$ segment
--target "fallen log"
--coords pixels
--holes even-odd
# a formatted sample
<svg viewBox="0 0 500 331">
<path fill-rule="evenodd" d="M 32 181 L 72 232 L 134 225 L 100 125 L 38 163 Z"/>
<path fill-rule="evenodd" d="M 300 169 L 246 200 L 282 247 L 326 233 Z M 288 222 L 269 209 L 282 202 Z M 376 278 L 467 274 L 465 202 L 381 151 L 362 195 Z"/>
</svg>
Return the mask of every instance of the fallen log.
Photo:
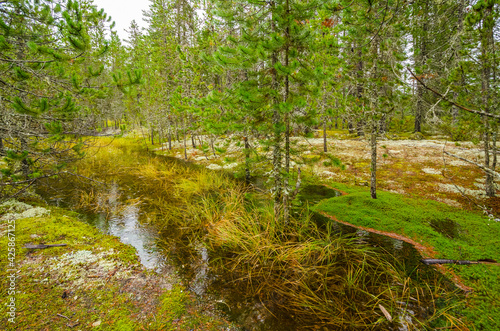
<svg viewBox="0 0 500 331">
<path fill-rule="evenodd" d="M 438 264 L 455 264 L 462 265 L 481 264 L 500 265 L 496 260 L 490 259 L 482 259 L 475 261 L 460 260 L 442 259 L 421 259 L 422 262 L 427 265 Z"/>
<path fill-rule="evenodd" d="M 51 247 L 58 247 L 67 246 L 67 244 L 41 244 L 37 245 L 31 244 L 26 244 L 25 243 L 24 248 L 33 249 L 43 249 Z"/>
</svg>

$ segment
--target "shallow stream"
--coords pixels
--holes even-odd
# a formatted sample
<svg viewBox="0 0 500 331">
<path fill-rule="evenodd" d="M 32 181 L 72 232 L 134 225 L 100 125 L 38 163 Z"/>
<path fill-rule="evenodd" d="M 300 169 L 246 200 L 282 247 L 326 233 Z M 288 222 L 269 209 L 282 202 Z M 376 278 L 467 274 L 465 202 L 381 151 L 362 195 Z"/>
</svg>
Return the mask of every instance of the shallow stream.
<svg viewBox="0 0 500 331">
<path fill-rule="evenodd" d="M 136 192 L 132 187 L 144 179 L 134 178 L 125 172 L 115 172 L 113 184 L 107 186 L 107 201 L 100 202 L 109 206 L 106 213 L 85 213 L 85 220 L 105 233 L 119 237 L 121 241 L 135 247 L 142 263 L 146 268 L 155 270 L 160 274 L 177 277 L 187 288 L 195 294 L 200 302 L 211 302 L 221 314 L 227 317 L 243 330 L 298 330 L 304 327 L 295 322 L 293 316 L 269 302 L 263 302 L 258 298 L 249 296 L 231 281 L 229 275 L 215 271 L 211 266 L 212 257 L 200 239 L 186 237 L 183 230 L 171 227 L 160 229 L 154 226 L 150 219 L 154 213 L 154 207 L 146 201 L 159 198 L 155 196 L 144 196 L 143 192 Z M 420 263 L 421 255 L 410 245 L 401 241 L 338 224 L 335 229 L 340 234 L 355 237 L 359 244 L 376 247 L 384 254 L 388 254 L 395 260 L 404 262 L 406 273 L 413 278 L 426 278 L 439 277 L 433 268 Z M 53 183 L 43 189 L 38 192 L 51 203 L 71 207 L 71 199 L 79 182 L 70 182 L 66 181 L 63 186 Z M 314 205 L 323 199 L 334 198 L 340 193 L 320 185 L 311 185 L 301 188 L 298 205 Z M 332 221 L 316 213 L 313 218 L 320 224 Z M 165 162 L 177 162 L 166 157 Z M 404 326 L 394 330 L 405 330 Z M 133 181 L 134 185 L 127 185 Z"/>
</svg>

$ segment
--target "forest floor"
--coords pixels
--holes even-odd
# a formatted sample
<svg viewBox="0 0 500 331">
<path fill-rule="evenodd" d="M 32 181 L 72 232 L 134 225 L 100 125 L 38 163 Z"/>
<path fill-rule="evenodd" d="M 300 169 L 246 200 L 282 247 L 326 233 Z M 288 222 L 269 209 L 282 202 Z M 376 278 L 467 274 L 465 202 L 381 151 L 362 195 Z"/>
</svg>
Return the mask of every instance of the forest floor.
<svg viewBox="0 0 500 331">
<path fill-rule="evenodd" d="M 12 200 L 0 205 L 0 276 L 2 280 L 0 287 L 0 297 L 6 300 L 15 297 L 15 318 L 9 322 L 8 308 L 6 304 L 0 305 L 0 329 L 5 330 L 145 330 L 214 330 L 229 329 L 229 323 L 214 313 L 214 307 L 201 307 L 194 302 L 194 297 L 179 285 L 177 280 L 145 269 L 140 263 L 133 247 L 122 243 L 116 237 L 105 235 L 92 226 L 79 220 L 79 214 L 58 208 L 46 206 L 36 199 L 28 204 Z M 23 246 L 29 244 L 66 244 L 67 246 L 42 249 L 28 249 Z M 9 240 L 15 243 L 15 264 L 9 264 L 10 257 L 7 250 Z M 9 225 L 15 224 L 15 231 L 9 231 Z M 7 277 L 16 275 L 15 281 Z M 14 233 L 15 237 L 9 236 L 8 232 Z M 10 292 L 15 289 L 15 296 Z"/>
</svg>

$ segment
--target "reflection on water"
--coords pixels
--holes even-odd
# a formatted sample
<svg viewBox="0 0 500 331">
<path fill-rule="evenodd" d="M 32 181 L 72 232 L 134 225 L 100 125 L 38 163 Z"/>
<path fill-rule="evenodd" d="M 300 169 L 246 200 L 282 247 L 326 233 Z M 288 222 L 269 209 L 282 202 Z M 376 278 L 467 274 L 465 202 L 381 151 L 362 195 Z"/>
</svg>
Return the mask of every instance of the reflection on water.
<svg viewBox="0 0 500 331">
<path fill-rule="evenodd" d="M 149 269 L 161 269 L 163 265 L 163 258 L 162 253 L 157 249 L 155 235 L 153 230 L 143 225 L 138 222 L 140 208 L 134 204 L 126 207 L 121 213 L 115 214 L 108 218 L 103 214 L 99 214 L 92 218 L 88 218 L 88 222 L 95 226 L 103 232 L 107 234 L 119 237 L 123 243 L 132 245 L 136 250 L 142 264 Z"/>
</svg>

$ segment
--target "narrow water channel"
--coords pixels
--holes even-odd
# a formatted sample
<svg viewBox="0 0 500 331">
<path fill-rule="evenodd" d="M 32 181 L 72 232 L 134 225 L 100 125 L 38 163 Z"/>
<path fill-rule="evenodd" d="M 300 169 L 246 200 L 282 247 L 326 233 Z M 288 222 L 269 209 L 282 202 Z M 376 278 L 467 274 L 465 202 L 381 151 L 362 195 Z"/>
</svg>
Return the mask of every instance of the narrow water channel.
<svg viewBox="0 0 500 331">
<path fill-rule="evenodd" d="M 203 302 L 215 303 L 220 313 L 225 315 L 243 330 L 269 330 L 278 331 L 301 330 L 304 326 L 296 322 L 291 314 L 270 302 L 263 302 L 260 298 L 247 295 L 237 284 L 232 282 L 230 276 L 212 267 L 211 263 L 213 258 L 200 238 L 187 236 L 183 229 L 170 227 L 166 228 L 159 228 L 149 221 L 155 207 L 147 202 L 158 197 L 152 196 L 144 196 L 144 192 L 136 192 L 126 183 L 141 180 L 124 173 L 118 177 L 114 176 L 115 181 L 108 185 L 105 204 L 109 207 L 105 212 L 92 213 L 80 210 L 85 216 L 84 220 L 99 229 L 104 233 L 119 237 L 121 241 L 135 247 L 142 263 L 146 268 L 155 270 L 160 274 L 179 277 L 180 281 Z M 441 277 L 433 269 L 420 263 L 421 255 L 410 245 L 401 241 L 355 229 L 338 223 L 335 228 L 339 235 L 344 235 L 356 238 L 360 245 L 367 245 L 377 249 L 399 263 L 403 262 L 407 275 L 416 279 L 420 277 L 431 278 Z M 38 192 L 51 203 L 71 207 L 78 183 L 65 181 L 63 186 L 51 181 Z M 297 207 L 302 207 L 307 204 L 313 205 L 324 199 L 333 198 L 340 193 L 322 186 L 312 185 L 303 187 L 299 195 Z M 425 308 L 414 305 L 408 310 L 416 315 L 425 314 Z M 316 213 L 312 218 L 320 224 L 332 221 Z M 405 325 L 394 327 L 394 330 L 406 330 Z M 165 157 L 165 162 L 173 162 Z M 409 315 L 402 318 L 413 318 Z"/>
</svg>

